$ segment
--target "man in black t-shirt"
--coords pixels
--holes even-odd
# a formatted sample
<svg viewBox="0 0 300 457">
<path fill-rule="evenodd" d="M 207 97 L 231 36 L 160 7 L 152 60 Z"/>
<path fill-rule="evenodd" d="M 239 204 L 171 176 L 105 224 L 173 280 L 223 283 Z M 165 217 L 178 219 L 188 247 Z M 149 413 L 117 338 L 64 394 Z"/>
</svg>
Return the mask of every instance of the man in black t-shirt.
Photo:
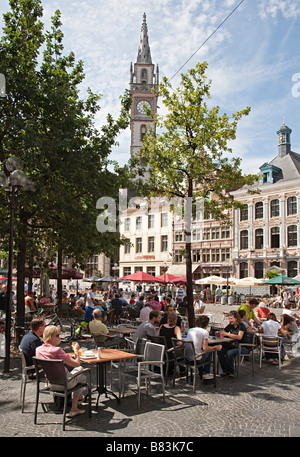
<svg viewBox="0 0 300 457">
<path fill-rule="evenodd" d="M 163 316 L 161 320 L 161 325 L 167 323 L 168 314 L 175 312 L 174 307 L 172 305 L 168 305 L 166 308 L 166 312 Z M 177 317 L 177 321 L 176 325 L 180 327 L 181 329 L 181 322 L 182 320 L 180 316 L 178 314 Z"/>
</svg>

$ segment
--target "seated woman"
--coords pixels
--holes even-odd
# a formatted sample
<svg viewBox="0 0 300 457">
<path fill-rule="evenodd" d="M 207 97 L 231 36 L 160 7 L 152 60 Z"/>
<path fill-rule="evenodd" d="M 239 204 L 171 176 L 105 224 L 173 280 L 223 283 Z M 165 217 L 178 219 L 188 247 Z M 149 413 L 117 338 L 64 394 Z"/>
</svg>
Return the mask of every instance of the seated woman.
<svg viewBox="0 0 300 457">
<path fill-rule="evenodd" d="M 168 314 L 167 319 L 167 323 L 160 326 L 157 333 L 157 336 L 165 336 L 168 349 L 172 348 L 172 338 L 182 339 L 182 337 L 181 330 L 179 326 L 177 326 L 177 321 L 178 315 L 174 312 L 172 312 Z"/>
<path fill-rule="evenodd" d="M 72 376 L 83 369 L 80 365 L 80 358 L 78 352 L 80 347 L 78 343 L 76 343 L 74 351 L 75 351 L 75 358 L 71 357 L 59 347 L 60 341 L 60 328 L 53 325 L 48 325 L 43 332 L 43 338 L 44 344 L 36 348 L 36 357 L 40 358 L 49 359 L 63 360 L 66 367 L 66 373 L 68 380 L 69 378 L 67 385 L 68 389 L 74 387 L 79 383 L 86 383 L 86 376 L 83 374 L 79 375 L 72 379 Z M 84 413 L 85 411 L 78 408 L 78 401 L 83 399 L 83 389 L 77 389 L 73 395 L 72 404 L 69 416 L 73 417 Z M 73 370 L 69 372 L 68 367 L 73 368 Z"/>
<path fill-rule="evenodd" d="M 281 336 L 287 335 L 289 326 L 290 328 L 289 316 L 285 315 L 281 315 L 281 323 L 278 322 L 275 313 L 269 313 L 266 321 L 262 322 L 260 329 L 259 327 L 259 332 L 264 334 L 264 336 L 272 338 L 276 337 Z M 276 366 L 279 362 L 278 359 L 274 357 L 274 354 L 265 352 L 265 360 L 267 361 L 274 358 L 273 362 Z M 284 347 L 284 344 L 282 344 L 282 359 L 287 358 Z"/>
<path fill-rule="evenodd" d="M 239 349 L 238 345 L 246 341 L 247 332 L 246 328 L 239 315 L 237 311 L 230 311 L 228 314 L 229 321 L 229 325 L 226 326 L 223 332 L 225 337 L 232 338 L 233 341 L 226 343 L 222 343 L 222 349 L 218 352 L 218 356 L 221 366 L 223 372 L 220 376 L 228 376 L 233 379 L 234 375 L 234 359 L 238 354 Z M 241 354 L 247 354 L 247 349 L 245 346 L 241 346 Z"/>
</svg>

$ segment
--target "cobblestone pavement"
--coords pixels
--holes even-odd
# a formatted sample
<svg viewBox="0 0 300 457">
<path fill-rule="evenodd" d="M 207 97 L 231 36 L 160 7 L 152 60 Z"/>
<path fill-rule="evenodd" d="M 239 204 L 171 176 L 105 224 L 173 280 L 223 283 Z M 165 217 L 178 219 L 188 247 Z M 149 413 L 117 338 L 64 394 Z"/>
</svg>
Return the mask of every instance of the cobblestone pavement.
<svg viewBox="0 0 300 457">
<path fill-rule="evenodd" d="M 66 431 L 62 432 L 62 417 L 55 409 L 50 396 L 44 396 L 44 401 L 49 403 L 49 412 L 45 414 L 39 406 L 38 424 L 34 426 L 33 419 L 35 383 L 29 383 L 27 387 L 25 412 L 21 414 L 20 403 L 20 377 L 21 359 L 14 356 L 11 361 L 11 371 L 7 374 L 3 373 L 3 360 L 0 361 L 0 413 L 0 437 L 106 437 L 111 442 L 126 437 L 150 437 L 154 440 L 170 438 L 174 439 L 200 437 L 300 437 L 299 413 L 300 391 L 299 369 L 300 365 L 300 358 L 292 358 L 284 363 L 281 370 L 276 366 L 265 362 L 260 370 L 257 361 L 255 377 L 251 376 L 251 363 L 245 361 L 241 366 L 239 379 L 218 378 L 216 392 L 212 385 L 203 385 L 198 378 L 196 395 L 192 393 L 191 385 L 185 383 L 185 377 L 178 380 L 174 389 L 169 381 L 166 392 L 166 403 L 162 402 L 160 386 L 153 384 L 150 397 L 142 394 L 141 409 L 137 411 L 137 399 L 134 391 L 126 390 L 125 397 L 119 405 L 114 398 L 101 395 L 98 410 L 93 407 L 92 418 L 88 418 L 88 413 L 72 419 L 67 419 Z M 224 311 L 237 308 L 230 306 L 208 305 L 207 312 L 214 313 L 221 321 Z M 86 338 L 84 346 L 91 347 L 92 341 Z M 94 407 L 97 393 L 93 393 Z M 275 309 L 276 314 L 281 314 L 281 310 Z M 87 404 L 82 407 L 87 409 Z"/>
</svg>

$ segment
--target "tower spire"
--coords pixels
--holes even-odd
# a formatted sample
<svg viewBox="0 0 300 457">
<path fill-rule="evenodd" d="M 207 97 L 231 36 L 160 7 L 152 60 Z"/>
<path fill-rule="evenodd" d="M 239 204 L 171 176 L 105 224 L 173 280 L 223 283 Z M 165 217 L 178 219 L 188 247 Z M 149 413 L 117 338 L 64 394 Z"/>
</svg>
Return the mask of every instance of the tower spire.
<svg viewBox="0 0 300 457">
<path fill-rule="evenodd" d="M 139 63 L 152 64 L 151 53 L 148 39 L 148 35 L 146 19 L 146 15 L 144 12 L 143 17 L 143 21 L 142 25 L 141 30 L 140 42 L 138 50 L 137 63 Z"/>
</svg>

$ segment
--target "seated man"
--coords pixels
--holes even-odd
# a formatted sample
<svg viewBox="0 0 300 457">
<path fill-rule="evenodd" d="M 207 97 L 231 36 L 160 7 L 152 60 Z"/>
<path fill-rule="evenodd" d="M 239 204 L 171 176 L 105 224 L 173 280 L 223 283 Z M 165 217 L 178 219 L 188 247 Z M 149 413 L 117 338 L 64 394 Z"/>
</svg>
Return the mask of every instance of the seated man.
<svg viewBox="0 0 300 457">
<path fill-rule="evenodd" d="M 202 315 L 197 317 L 196 322 L 196 327 L 189 329 L 188 331 L 186 341 L 193 341 L 194 344 L 196 360 L 203 362 L 211 362 L 212 354 L 213 351 L 219 351 L 222 349 L 222 345 L 208 346 L 209 331 L 208 333 L 209 316 Z M 207 379 L 211 378 L 210 371 L 210 364 L 203 365 L 203 379 Z M 185 356 L 189 361 L 189 354 L 185 352 Z M 199 367 L 199 373 L 201 375 L 202 367 Z"/>
<path fill-rule="evenodd" d="M 29 291 L 25 298 L 25 314 L 32 314 L 36 312 L 37 310 L 36 306 L 35 305 L 33 295 L 34 295 L 32 291 Z"/>
<path fill-rule="evenodd" d="M 159 325 L 161 320 L 161 316 L 160 311 L 156 310 L 152 310 L 149 315 L 149 320 L 145 321 L 137 327 L 137 329 L 132 338 L 136 343 L 137 339 L 148 338 L 148 336 L 155 336 L 157 331 L 156 325 L 157 326 Z"/>
<path fill-rule="evenodd" d="M 244 310 L 246 311 L 246 318 L 245 320 L 250 327 L 254 327 L 253 326 L 250 322 L 251 319 L 259 326 L 261 323 L 260 319 L 255 315 L 254 310 L 258 305 L 259 303 L 257 299 L 255 298 L 249 298 L 247 304 L 244 304 L 239 307 L 237 311 Z"/>
<path fill-rule="evenodd" d="M 32 357 L 36 355 L 36 348 L 43 344 L 40 338 L 43 334 L 46 325 L 45 320 L 43 317 L 32 318 L 30 325 L 31 330 L 26 334 L 23 337 L 20 344 L 20 348 L 23 352 L 25 357 L 27 367 L 33 365 Z M 33 379 L 35 370 L 33 369 L 32 371 L 28 371 L 28 377 Z"/>
<path fill-rule="evenodd" d="M 144 322 L 149 320 L 149 316 L 152 309 L 148 303 L 146 303 L 144 307 L 140 310 L 139 319 L 140 321 Z"/>
<path fill-rule="evenodd" d="M 117 292 L 111 302 L 110 324 L 114 324 L 113 323 L 118 321 L 121 316 L 122 318 L 123 312 L 122 308 L 123 304 L 123 298 L 121 301 L 120 296 Z"/>
<path fill-rule="evenodd" d="M 89 329 L 91 333 L 94 337 L 96 342 L 100 344 L 101 344 L 108 340 L 109 338 L 109 331 L 105 324 L 101 321 L 102 316 L 102 312 L 99 308 L 95 308 L 93 312 L 93 320 L 90 321 L 89 325 Z M 114 345 L 118 344 L 119 339 L 120 338 L 116 337 L 111 339 L 110 344 L 110 345 Z"/>
<path fill-rule="evenodd" d="M 175 312 L 174 309 L 175 308 L 171 305 L 168 305 L 166 309 L 166 313 L 163 316 L 160 323 L 161 325 L 166 324 L 168 319 L 168 315 Z M 177 320 L 176 327 L 177 325 L 180 329 L 181 327 L 181 323 L 182 321 L 181 316 L 176 314 L 177 316 Z"/>
</svg>

